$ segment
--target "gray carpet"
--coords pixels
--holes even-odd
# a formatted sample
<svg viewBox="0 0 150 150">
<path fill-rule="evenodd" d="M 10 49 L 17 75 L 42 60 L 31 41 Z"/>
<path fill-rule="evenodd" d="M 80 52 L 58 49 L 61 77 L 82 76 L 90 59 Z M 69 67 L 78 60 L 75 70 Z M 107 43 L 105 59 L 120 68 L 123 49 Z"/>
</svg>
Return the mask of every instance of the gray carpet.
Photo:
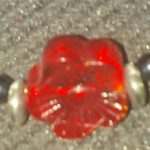
<svg viewBox="0 0 150 150">
<path fill-rule="evenodd" d="M 150 51 L 150 0 L 0 0 L 0 72 L 4 72 L 15 78 L 23 77 L 25 74 L 39 57 L 46 42 L 55 35 L 64 34 L 80 34 L 90 38 L 95 37 L 110 37 L 122 43 L 127 53 L 129 60 L 135 61 L 139 56 L 146 52 Z M 0 105 L 0 150 L 79 150 L 150 150 L 150 105 L 140 109 L 131 111 L 127 119 L 123 123 L 116 127 L 105 129 L 99 128 L 92 135 L 81 141 L 68 141 L 60 140 L 54 136 L 48 126 L 40 122 L 30 119 L 26 125 L 22 127 L 16 126 L 11 120 L 7 112 L 5 105 Z"/>
</svg>

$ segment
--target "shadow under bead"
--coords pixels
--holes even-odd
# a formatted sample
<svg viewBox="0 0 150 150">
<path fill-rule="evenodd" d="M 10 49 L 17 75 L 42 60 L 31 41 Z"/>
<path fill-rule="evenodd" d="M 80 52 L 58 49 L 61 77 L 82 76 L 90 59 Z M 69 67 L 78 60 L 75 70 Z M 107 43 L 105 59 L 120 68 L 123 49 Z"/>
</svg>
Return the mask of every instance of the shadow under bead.
<svg viewBox="0 0 150 150">
<path fill-rule="evenodd" d="M 1 76 L 0 74 L 0 103 L 6 103 L 6 101 L 7 103 L 8 93 L 10 86 L 13 81 L 13 79 L 7 75 L 6 74 L 2 74 Z"/>
<path fill-rule="evenodd" d="M 149 82 L 150 80 L 150 53 L 144 55 L 137 61 L 136 65 L 139 69 L 141 73 L 142 77 L 144 81 Z"/>
</svg>

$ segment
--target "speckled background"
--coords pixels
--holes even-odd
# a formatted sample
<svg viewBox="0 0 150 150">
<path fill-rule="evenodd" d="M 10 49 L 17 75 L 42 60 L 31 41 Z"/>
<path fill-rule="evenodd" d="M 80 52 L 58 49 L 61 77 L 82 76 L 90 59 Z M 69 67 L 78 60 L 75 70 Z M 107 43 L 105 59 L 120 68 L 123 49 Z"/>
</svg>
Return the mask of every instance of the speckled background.
<svg viewBox="0 0 150 150">
<path fill-rule="evenodd" d="M 37 59 L 38 59 L 47 40 L 58 34 L 67 34 L 71 33 L 76 34 L 81 34 L 87 37 L 110 37 L 122 43 L 128 55 L 129 59 L 134 61 L 143 53 L 150 51 L 150 0 L 0 0 L 0 72 L 5 72 L 15 78 L 23 77 L 27 71 Z M 81 141 L 66 141 L 60 140 L 54 136 L 48 126 L 40 122 L 30 119 L 26 125 L 22 127 L 15 126 L 9 117 L 5 105 L 0 105 L 0 150 L 79 150 L 150 150 L 150 105 L 138 110 L 132 110 L 127 118 L 123 123 L 116 127 L 107 129 L 99 128 L 92 135 Z"/>
</svg>

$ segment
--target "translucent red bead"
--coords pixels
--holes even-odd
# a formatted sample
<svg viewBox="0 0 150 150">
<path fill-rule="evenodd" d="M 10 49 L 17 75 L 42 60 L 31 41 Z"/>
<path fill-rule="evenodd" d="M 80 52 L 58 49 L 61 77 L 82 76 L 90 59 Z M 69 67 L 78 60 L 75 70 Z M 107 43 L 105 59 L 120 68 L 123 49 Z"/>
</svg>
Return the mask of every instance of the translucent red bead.
<svg viewBox="0 0 150 150">
<path fill-rule="evenodd" d="M 29 71 L 27 78 L 27 86 L 28 92 L 27 107 L 31 115 L 35 118 L 43 121 L 49 124 L 52 128 L 57 136 L 70 139 L 81 138 L 88 135 L 97 127 L 101 125 L 106 127 L 118 124 L 121 121 L 126 117 L 129 109 L 129 103 L 125 93 L 123 81 L 124 79 L 124 74 L 123 65 L 124 61 L 120 46 L 111 40 L 107 39 L 88 40 L 78 36 L 60 36 L 49 41 L 44 51 L 41 60 Z"/>
</svg>

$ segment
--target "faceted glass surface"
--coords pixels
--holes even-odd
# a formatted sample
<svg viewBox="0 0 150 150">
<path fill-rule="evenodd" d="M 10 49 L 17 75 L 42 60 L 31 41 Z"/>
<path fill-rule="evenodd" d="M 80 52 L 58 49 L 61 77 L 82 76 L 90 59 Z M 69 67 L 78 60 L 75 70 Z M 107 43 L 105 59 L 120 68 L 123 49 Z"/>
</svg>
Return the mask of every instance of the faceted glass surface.
<svg viewBox="0 0 150 150">
<path fill-rule="evenodd" d="M 77 36 L 67 35 L 69 36 L 59 36 L 49 41 L 43 53 L 41 60 L 36 64 L 33 67 L 29 72 L 27 78 L 27 85 L 28 93 L 27 106 L 30 113 L 34 118 L 41 120 L 49 124 L 52 128 L 57 136 L 70 139 L 81 138 L 88 135 L 97 127 L 101 125 L 106 127 L 118 124 L 121 121 L 126 117 L 129 109 L 129 103 L 124 90 L 123 79 L 124 81 L 123 58 L 120 46 L 112 40 L 106 39 L 98 39 L 90 40 Z"/>
</svg>

